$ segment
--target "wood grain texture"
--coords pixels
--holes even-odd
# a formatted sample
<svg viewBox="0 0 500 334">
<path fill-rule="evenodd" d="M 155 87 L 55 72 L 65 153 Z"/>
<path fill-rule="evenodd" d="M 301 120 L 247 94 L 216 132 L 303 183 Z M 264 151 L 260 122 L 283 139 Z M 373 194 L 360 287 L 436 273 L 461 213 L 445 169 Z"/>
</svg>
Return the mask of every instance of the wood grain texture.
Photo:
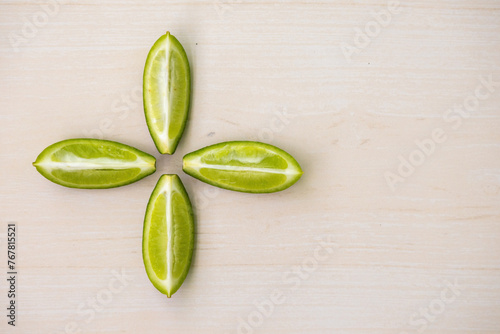
<svg viewBox="0 0 500 334">
<path fill-rule="evenodd" d="M 6 325 L 7 281 L 0 279 L 0 333 L 298 333 L 401 334 L 405 333 L 484 334 L 500 333 L 500 85 L 459 120 L 445 121 L 449 109 L 463 105 L 488 76 L 500 83 L 500 2 L 495 0 L 415 1 L 401 3 L 400 9 L 378 33 L 373 13 L 389 10 L 387 1 L 232 1 L 97 0 L 35 1 L 5 0 L 0 3 L 0 197 L 1 220 L 0 235 L 0 277 L 6 274 L 6 226 L 11 220 L 18 223 L 19 245 L 18 317 L 16 329 Z M 181 289 L 169 301 L 150 284 L 143 267 L 141 253 L 142 222 L 147 200 L 160 174 L 179 173 L 194 203 L 197 219 L 196 251 L 190 274 Z M 99 136 L 131 145 L 158 156 L 158 173 L 135 184 L 118 189 L 81 191 L 60 187 L 42 178 L 30 164 L 42 149 L 58 140 L 86 136 Z M 285 192 L 262 195 L 245 194 L 215 189 L 181 173 L 181 157 L 188 152 L 225 140 L 263 140 L 285 149 L 301 163 L 305 176 Z M 174 157 L 158 155 L 145 125 L 141 97 L 142 71 L 149 47 L 168 29 L 184 44 L 193 70 L 193 102 L 187 129 Z M 418 158 L 416 141 L 431 139 L 434 129 L 441 129 L 446 137 L 393 191 L 385 179 L 388 171 L 396 174 L 400 159 Z M 348 60 L 340 46 L 355 45 L 356 30 L 368 27 L 377 33 Z M 268 303 L 278 290 L 282 295 L 269 312 L 260 310 L 254 303 Z M 325 252 L 315 255 L 322 242 Z"/>
</svg>

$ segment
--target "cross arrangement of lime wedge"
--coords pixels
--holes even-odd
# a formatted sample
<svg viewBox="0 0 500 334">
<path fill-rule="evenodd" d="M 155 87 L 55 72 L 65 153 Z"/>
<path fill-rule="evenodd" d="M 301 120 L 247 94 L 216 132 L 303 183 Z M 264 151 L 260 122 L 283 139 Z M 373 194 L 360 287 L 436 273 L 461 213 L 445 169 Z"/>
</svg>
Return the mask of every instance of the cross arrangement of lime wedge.
<svg viewBox="0 0 500 334">
<path fill-rule="evenodd" d="M 143 259 L 147 274 L 150 280 L 159 291 L 170 297 L 180 288 L 189 270 L 194 246 L 194 219 L 190 200 L 180 179 L 177 175 L 162 175 L 151 195 L 147 208 L 144 222 L 143 237 Z"/>
<path fill-rule="evenodd" d="M 145 268 L 150 281 L 161 292 L 170 298 L 182 285 L 191 266 L 195 235 L 194 215 L 189 197 L 178 175 L 165 174 L 161 176 L 150 197 L 146 210 L 143 229 L 142 251 Z M 231 190 L 252 193 L 271 193 L 286 189 L 299 180 L 303 173 L 299 164 L 290 154 L 272 145 L 250 141 L 230 141 L 209 146 L 183 156 L 183 169 L 187 174 L 212 185 Z M 132 147 L 112 141 L 93 139 L 69 139 L 51 145 L 42 151 L 33 164 L 44 177 L 53 182 L 66 187 L 89 189 L 120 187 L 139 180 L 157 171 L 155 157 Z M 176 38 L 168 32 L 154 43 L 147 57 L 143 79 L 143 97 L 146 120 L 150 133 L 159 152 L 163 154 L 173 154 L 184 131 L 189 111 L 191 90 L 190 66 L 185 50 Z"/>
<path fill-rule="evenodd" d="M 94 139 L 69 139 L 52 144 L 42 151 L 33 164 L 40 173 L 49 180 L 60 185 L 73 188 L 111 188 L 126 185 L 139 180 L 155 172 L 156 159 L 152 156 L 130 146 L 111 141 Z"/>
<path fill-rule="evenodd" d="M 185 128 L 189 108 L 191 87 L 190 68 L 186 53 L 182 46 L 174 36 L 168 32 L 156 41 L 149 52 L 145 65 L 143 81 L 143 96 L 146 121 L 153 140 L 160 153 L 165 154 L 173 154 Z"/>
<path fill-rule="evenodd" d="M 200 180 L 215 186 L 236 191 L 254 193 L 269 193 L 283 190 L 296 183 L 303 173 L 297 161 L 288 153 L 274 146 L 258 142 L 246 141 L 234 141 L 215 144 L 185 155 L 183 159 L 183 171 Z"/>
</svg>

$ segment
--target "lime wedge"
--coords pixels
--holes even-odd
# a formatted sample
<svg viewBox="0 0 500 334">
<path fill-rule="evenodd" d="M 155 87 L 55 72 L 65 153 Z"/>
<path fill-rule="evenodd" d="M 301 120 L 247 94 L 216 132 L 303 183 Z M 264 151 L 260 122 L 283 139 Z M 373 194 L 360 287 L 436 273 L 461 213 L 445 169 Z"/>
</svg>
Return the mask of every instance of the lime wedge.
<svg viewBox="0 0 500 334">
<path fill-rule="evenodd" d="M 41 175 L 49 180 L 60 185 L 73 188 L 110 188 L 122 186 L 139 180 L 155 172 L 156 159 L 152 156 L 130 146 L 111 141 L 94 139 L 69 139 L 51 145 L 42 151 L 33 164 Z"/>
<path fill-rule="evenodd" d="M 215 186 L 236 191 L 254 193 L 269 193 L 283 190 L 294 184 L 301 176 L 303 172 L 295 159 L 288 153 L 274 146 L 258 142 L 246 141 L 235 141 L 231 142 L 225 142 L 206 147 L 183 156 L 183 171 L 200 180 Z"/>
<path fill-rule="evenodd" d="M 146 120 L 150 133 L 159 152 L 163 154 L 173 154 L 181 137 L 185 127 L 189 109 L 191 88 L 190 69 L 187 56 L 182 46 L 174 36 L 168 32 L 156 41 L 149 52 L 145 65 L 143 81 L 143 97 Z"/>
<path fill-rule="evenodd" d="M 194 244 L 194 219 L 190 200 L 180 179 L 177 175 L 162 175 L 151 195 L 146 212 L 143 233 L 143 259 L 147 274 L 150 280 L 159 291 L 170 297 L 180 288 L 190 268 Z"/>
</svg>

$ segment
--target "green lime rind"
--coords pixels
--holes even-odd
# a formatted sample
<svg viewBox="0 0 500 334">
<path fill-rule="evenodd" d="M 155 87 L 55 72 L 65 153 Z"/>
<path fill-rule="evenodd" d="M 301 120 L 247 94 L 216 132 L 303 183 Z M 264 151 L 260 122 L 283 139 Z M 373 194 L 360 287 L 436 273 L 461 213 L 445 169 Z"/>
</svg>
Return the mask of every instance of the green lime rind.
<svg viewBox="0 0 500 334">
<path fill-rule="evenodd" d="M 84 189 L 99 189 L 119 187 L 135 182 L 155 172 L 156 161 L 155 157 L 130 146 L 113 141 L 94 139 L 77 138 L 58 142 L 49 146 L 42 151 L 33 164 L 39 173 L 52 182 L 66 187 Z"/>
<path fill-rule="evenodd" d="M 191 265 L 194 243 L 194 215 L 189 197 L 178 175 L 170 175 L 166 174 L 161 176 L 155 188 L 152 193 L 147 206 L 144 222 L 142 251 L 145 268 L 148 276 L 153 285 L 162 293 L 170 297 L 178 290 L 184 281 Z"/>
<path fill-rule="evenodd" d="M 154 142 L 159 152 L 163 154 L 173 154 L 185 129 L 190 105 L 191 86 L 190 67 L 186 53 L 180 42 L 168 32 L 156 41 L 149 52 L 144 69 L 143 82 L 143 98 L 145 115 L 148 128 Z"/>
<path fill-rule="evenodd" d="M 297 161 L 288 153 L 272 145 L 250 141 L 231 141 L 212 145 L 190 153 L 183 157 L 183 170 L 188 174 L 211 185 L 230 190 L 252 193 L 270 193 L 284 190 L 299 180 L 303 172 Z"/>
</svg>

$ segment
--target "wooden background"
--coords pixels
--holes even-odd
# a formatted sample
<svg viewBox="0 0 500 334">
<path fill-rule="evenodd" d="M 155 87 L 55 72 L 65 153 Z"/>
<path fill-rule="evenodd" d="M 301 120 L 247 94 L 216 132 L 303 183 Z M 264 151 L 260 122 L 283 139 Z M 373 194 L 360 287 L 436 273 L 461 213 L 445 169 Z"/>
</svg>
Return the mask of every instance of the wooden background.
<svg viewBox="0 0 500 334">
<path fill-rule="evenodd" d="M 397 12 L 376 21 L 373 12 L 388 12 L 389 1 L 259 1 L 225 0 L 203 1 L 127 0 L 1 0 L 0 5 L 0 206 L 1 212 L 0 247 L 0 333 L 325 333 L 372 334 L 435 333 L 443 334 L 500 333 L 500 11 L 500 0 L 416 0 L 401 3 Z M 197 219 L 197 239 L 193 266 L 183 286 L 170 300 L 155 290 L 146 277 L 141 255 L 142 220 L 149 195 L 161 173 L 179 173 L 194 203 Z M 263 140 L 285 149 L 297 158 L 306 173 L 294 187 L 280 193 L 264 195 L 243 194 L 213 188 L 183 174 L 180 167 L 183 154 L 223 140 Z M 46 146 L 62 139 L 93 136 L 119 141 L 153 154 L 159 159 L 157 173 L 131 186 L 108 190 L 77 190 L 60 187 L 42 178 L 30 164 Z M 187 129 L 175 156 L 159 156 L 145 125 L 141 98 L 142 72 L 147 52 L 156 39 L 168 30 L 184 44 L 193 72 L 193 102 Z M 8 221 L 18 224 L 18 326 L 7 326 L 6 233 Z M 424 157 L 415 141 L 428 141 L 438 129 L 445 137 Z M 400 159 L 416 162 L 413 172 L 398 174 Z M 400 177 L 392 190 L 385 177 Z M 366 28 L 371 29 L 369 38 L 355 37 Z M 358 48 L 350 57 L 344 50 L 349 46 Z M 498 83 L 483 86 L 486 79 Z"/>
</svg>

